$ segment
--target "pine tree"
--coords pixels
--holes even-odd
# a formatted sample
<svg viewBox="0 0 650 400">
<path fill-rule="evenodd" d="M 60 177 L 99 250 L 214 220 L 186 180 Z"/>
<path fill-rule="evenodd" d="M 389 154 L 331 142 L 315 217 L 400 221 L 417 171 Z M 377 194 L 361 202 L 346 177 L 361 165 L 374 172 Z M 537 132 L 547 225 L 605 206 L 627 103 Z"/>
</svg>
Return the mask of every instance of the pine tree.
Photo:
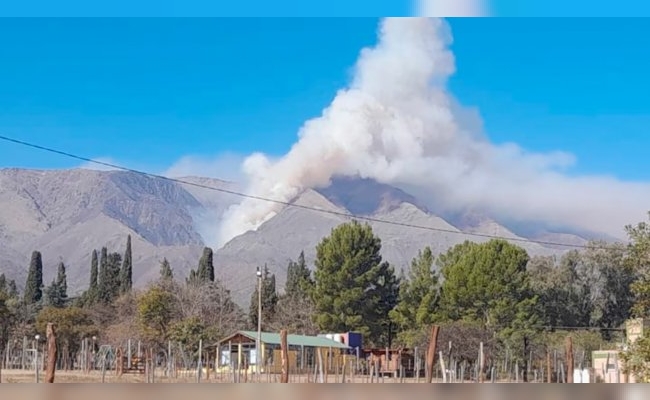
<svg viewBox="0 0 650 400">
<path fill-rule="evenodd" d="M 36 304 L 41 301 L 43 293 L 42 291 L 43 287 L 43 269 L 41 252 L 33 251 L 25 287 L 24 298 L 24 302 L 29 305 Z"/>
<path fill-rule="evenodd" d="M 261 298 L 262 308 L 262 329 L 268 329 L 274 320 L 276 312 L 276 308 L 279 300 L 276 290 L 276 279 L 274 274 L 270 274 L 268 267 L 265 264 L 262 274 L 262 294 Z M 251 296 L 251 300 L 249 308 L 249 321 L 253 327 L 257 328 L 258 320 L 258 302 L 259 304 L 258 288 L 256 288 Z"/>
<path fill-rule="evenodd" d="M 164 257 L 160 265 L 160 278 L 164 280 L 173 280 L 173 271 L 168 260 Z"/>
<path fill-rule="evenodd" d="M 96 292 L 98 287 L 98 258 L 97 251 L 93 249 L 91 260 L 91 266 L 90 279 L 89 290 L 92 292 Z"/>
<path fill-rule="evenodd" d="M 128 235 L 127 239 L 127 243 L 121 270 L 120 273 L 120 292 L 123 294 L 128 293 L 132 288 L 132 258 L 131 239 L 131 235 Z"/>
<path fill-rule="evenodd" d="M 215 278 L 215 275 L 213 263 L 213 250 L 209 247 L 205 247 L 203 250 L 202 256 L 200 259 L 197 274 L 201 282 L 214 282 Z"/>
<path fill-rule="evenodd" d="M 375 236 L 370 225 L 354 222 L 342 224 L 332 230 L 330 236 L 323 239 L 317 247 L 314 277 L 314 289 L 311 294 L 315 307 L 315 321 L 321 330 L 332 332 L 343 332 L 354 331 L 362 333 L 369 344 L 383 347 L 390 344 L 391 339 L 389 313 L 395 305 L 397 298 L 398 280 L 392 267 L 381 258 L 381 240 Z"/>
<path fill-rule="evenodd" d="M 0 275 L 0 292 L 6 293 L 8 283 L 6 277 L 4 273 L 3 273 L 1 274 Z"/>
</svg>

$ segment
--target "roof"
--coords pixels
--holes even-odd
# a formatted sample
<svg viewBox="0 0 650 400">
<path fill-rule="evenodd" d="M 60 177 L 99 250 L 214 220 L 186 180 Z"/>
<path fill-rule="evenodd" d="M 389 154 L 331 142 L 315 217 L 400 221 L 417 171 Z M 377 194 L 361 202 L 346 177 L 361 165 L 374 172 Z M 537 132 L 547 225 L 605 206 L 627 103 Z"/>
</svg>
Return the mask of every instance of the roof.
<svg viewBox="0 0 650 400">
<path fill-rule="evenodd" d="M 342 343 L 323 337 L 287 334 L 287 345 L 292 346 L 319 347 L 322 348 L 334 348 L 349 349 L 350 347 Z M 281 345 L 280 334 L 278 333 L 261 332 L 261 341 L 266 344 L 277 345 Z M 240 334 L 252 340 L 257 340 L 257 331 L 238 331 L 218 342 L 220 343 L 227 341 Z"/>
</svg>

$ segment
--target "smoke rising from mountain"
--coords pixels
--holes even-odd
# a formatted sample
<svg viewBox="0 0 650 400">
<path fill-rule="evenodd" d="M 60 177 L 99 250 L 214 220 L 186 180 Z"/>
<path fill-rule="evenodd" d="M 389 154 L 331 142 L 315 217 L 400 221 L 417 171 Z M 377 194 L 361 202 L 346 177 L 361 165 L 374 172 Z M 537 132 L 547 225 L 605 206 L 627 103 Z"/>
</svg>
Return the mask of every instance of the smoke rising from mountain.
<svg viewBox="0 0 650 400">
<path fill-rule="evenodd" d="M 355 67 L 354 78 L 347 88 L 340 90 L 321 116 L 306 122 L 299 132 L 299 139 L 287 154 L 276 160 L 270 160 L 262 153 L 253 154 L 244 161 L 243 168 L 248 180 L 248 193 L 289 202 L 304 189 L 327 186 L 333 176 L 341 175 L 365 177 L 404 188 L 439 211 L 452 211 L 473 208 L 519 220 L 539 220 L 620 235 L 623 225 L 642 220 L 646 207 L 645 199 L 650 198 L 650 185 L 623 182 L 607 177 L 569 177 L 561 171 L 576 162 L 571 154 L 556 152 L 542 154 L 526 152 L 515 144 L 495 145 L 481 132 L 480 121 L 472 111 L 459 105 L 446 90 L 446 81 L 455 71 L 455 59 L 449 49 L 451 33 L 445 20 L 424 18 L 388 18 L 380 23 L 377 46 L 362 50 Z M 255 228 L 273 216 L 283 206 L 263 201 L 247 199 L 228 210 L 220 227 L 219 247 L 233 237 Z"/>
</svg>

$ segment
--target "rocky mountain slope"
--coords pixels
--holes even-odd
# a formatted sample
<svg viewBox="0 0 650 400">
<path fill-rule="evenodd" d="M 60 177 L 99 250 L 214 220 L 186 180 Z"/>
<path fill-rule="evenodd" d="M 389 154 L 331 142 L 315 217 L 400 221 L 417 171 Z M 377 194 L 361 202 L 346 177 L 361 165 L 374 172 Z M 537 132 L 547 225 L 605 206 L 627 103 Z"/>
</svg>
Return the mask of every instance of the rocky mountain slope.
<svg viewBox="0 0 650 400">
<path fill-rule="evenodd" d="M 62 259 L 68 267 L 69 288 L 75 293 L 87 288 L 91 250 L 107 246 L 110 251 L 124 251 L 126 236 L 131 233 L 134 259 L 134 285 L 141 286 L 158 276 L 159 261 L 164 257 L 170 261 L 177 277 L 182 278 L 197 264 L 203 246 L 213 244 L 219 218 L 225 209 L 240 200 L 237 196 L 197 186 L 217 187 L 228 190 L 239 190 L 235 183 L 200 177 L 179 178 L 197 185 L 186 184 L 120 171 L 2 169 L 0 176 L 0 271 L 17 280 L 20 287 L 24 281 L 31 251 L 37 249 L 43 253 L 45 283 L 53 278 L 57 262 Z M 369 222 L 382 240 L 384 258 L 399 268 L 407 266 L 420 249 L 428 245 L 437 253 L 465 240 L 486 241 L 488 237 L 468 236 L 467 232 L 483 235 L 499 235 L 517 240 L 523 238 L 485 215 L 470 213 L 444 219 L 429 212 L 417 199 L 401 190 L 366 179 L 338 178 L 327 188 L 305 191 L 295 199 L 295 203 L 323 210 L 319 212 L 288 206 L 257 229 L 236 237 L 215 252 L 216 275 L 226 283 L 239 303 L 246 305 L 255 285 L 255 267 L 267 264 L 282 288 L 288 262 L 304 250 L 309 263 L 315 257 L 315 245 L 337 225 L 350 220 L 346 215 L 367 216 L 374 219 L 398 222 L 401 226 L 381 222 Z M 548 240 L 580 244 L 586 239 L 572 233 L 555 233 L 539 231 L 537 235 Z M 556 254 L 563 249 L 522 242 L 516 242 L 532 254 Z M 428 227 L 434 230 L 404 226 L 409 224 Z M 327 214 L 328 209 L 339 214 Z"/>
</svg>

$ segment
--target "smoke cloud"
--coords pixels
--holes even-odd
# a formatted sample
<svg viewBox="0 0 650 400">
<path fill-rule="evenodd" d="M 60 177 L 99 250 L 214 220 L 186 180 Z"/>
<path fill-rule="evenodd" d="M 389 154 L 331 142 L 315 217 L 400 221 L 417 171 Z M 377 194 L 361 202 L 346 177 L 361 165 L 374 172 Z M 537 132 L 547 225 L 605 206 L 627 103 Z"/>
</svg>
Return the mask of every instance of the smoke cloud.
<svg viewBox="0 0 650 400">
<path fill-rule="evenodd" d="M 289 202 L 304 189 L 327 186 L 333 176 L 358 176 L 404 188 L 438 211 L 476 209 L 513 220 L 534 220 L 598 231 L 620 236 L 624 225 L 644 218 L 650 191 L 649 184 L 622 182 L 610 177 L 571 177 L 564 172 L 576 162 L 572 155 L 564 152 L 530 153 L 514 144 L 495 145 L 484 135 L 476 112 L 459 105 L 446 89 L 446 82 L 455 71 L 455 59 L 449 48 L 453 37 L 445 20 L 424 18 L 388 18 L 380 23 L 377 46 L 361 50 L 350 86 L 339 91 L 320 117 L 307 121 L 299 132 L 298 140 L 287 154 L 274 161 L 259 153 L 251 155 L 242 163 L 250 194 Z M 246 199 L 228 210 L 220 227 L 219 247 L 235 236 L 257 227 L 277 213 L 282 206 L 264 201 Z"/>
</svg>

